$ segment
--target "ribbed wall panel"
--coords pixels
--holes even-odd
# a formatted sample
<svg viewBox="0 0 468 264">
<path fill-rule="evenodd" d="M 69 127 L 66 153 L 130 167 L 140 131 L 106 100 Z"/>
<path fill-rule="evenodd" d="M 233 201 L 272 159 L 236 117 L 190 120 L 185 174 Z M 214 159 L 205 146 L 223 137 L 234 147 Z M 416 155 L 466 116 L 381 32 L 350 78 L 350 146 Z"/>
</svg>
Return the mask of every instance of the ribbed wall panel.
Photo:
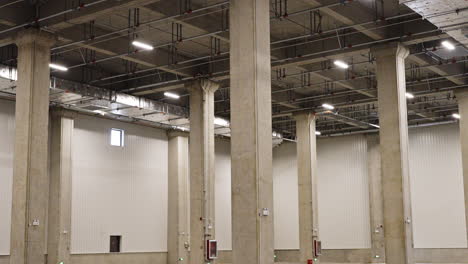
<svg viewBox="0 0 468 264">
<path fill-rule="evenodd" d="M 458 125 L 445 125 L 422 128 L 410 129 L 410 172 L 414 246 L 418 248 L 466 248 L 467 244 L 462 167 Z"/>
<path fill-rule="evenodd" d="M 15 106 L 13 102 L 2 100 L 0 100 L 0 180 L 0 255 L 10 255 L 10 241 L 11 219 L 12 186 L 13 170 L 14 133 L 15 119 Z"/>
<path fill-rule="evenodd" d="M 298 180 L 297 171 L 296 148 L 296 144 L 294 143 L 286 142 L 273 149 L 273 165 L 274 211 L 274 241 L 275 249 L 299 249 L 300 245 L 299 238 L 299 217 L 298 194 Z"/>
<path fill-rule="evenodd" d="M 318 190 L 319 230 L 324 249 L 350 249 L 371 248 L 370 228 L 369 197 L 367 163 L 367 142 L 363 135 L 337 137 L 319 140 L 317 149 L 318 155 Z"/>
<path fill-rule="evenodd" d="M 216 238 L 218 241 L 218 246 L 220 250 L 232 250 L 231 212 L 231 171 L 230 148 L 230 142 L 226 140 L 216 140 L 215 145 L 215 228 Z"/>
<path fill-rule="evenodd" d="M 73 145 L 72 218 L 71 253 L 102 253 L 109 252 L 109 235 L 122 235 L 121 252 L 160 252 L 167 251 L 167 240 L 168 162 L 167 164 L 168 143 L 165 131 L 102 119 L 87 117 L 79 117 L 75 122 Z M 125 129 L 125 147 L 110 146 L 110 128 Z"/>
</svg>

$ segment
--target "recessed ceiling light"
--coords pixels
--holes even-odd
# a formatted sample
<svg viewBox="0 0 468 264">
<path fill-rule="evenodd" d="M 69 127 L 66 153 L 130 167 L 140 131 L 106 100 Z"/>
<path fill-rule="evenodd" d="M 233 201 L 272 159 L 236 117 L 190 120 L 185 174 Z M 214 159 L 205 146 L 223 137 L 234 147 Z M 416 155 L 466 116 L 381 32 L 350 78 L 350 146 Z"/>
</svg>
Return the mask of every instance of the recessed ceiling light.
<svg viewBox="0 0 468 264">
<path fill-rule="evenodd" d="M 107 113 L 101 110 L 95 110 L 92 112 L 99 114 L 103 116 Z"/>
<path fill-rule="evenodd" d="M 229 125 L 229 121 L 226 120 L 222 118 L 216 117 L 214 120 L 214 124 L 217 125 L 225 127 L 228 127 Z"/>
<path fill-rule="evenodd" d="M 321 135 L 321 132 L 319 131 L 315 131 L 315 135 Z"/>
<path fill-rule="evenodd" d="M 335 60 L 334 63 L 337 66 L 341 68 L 345 69 L 349 68 L 349 65 L 343 61 L 339 60 Z"/>
<path fill-rule="evenodd" d="M 443 41 L 441 44 L 447 49 L 449 50 L 453 50 L 455 49 L 455 45 L 448 41 Z"/>
<path fill-rule="evenodd" d="M 167 97 L 175 99 L 179 99 L 181 97 L 177 94 L 169 92 L 165 92 L 164 95 Z"/>
<path fill-rule="evenodd" d="M 413 97 L 415 96 L 411 93 L 406 92 L 405 96 L 406 94 L 406 98 L 411 99 L 415 98 Z"/>
<path fill-rule="evenodd" d="M 454 113 L 453 112 L 452 117 L 456 119 L 460 119 L 460 115 L 458 113 Z"/>
<path fill-rule="evenodd" d="M 139 41 L 133 41 L 132 44 L 133 45 L 140 48 L 147 50 L 153 50 L 154 48 L 153 46 Z"/>
<path fill-rule="evenodd" d="M 323 106 L 322 107 L 329 110 L 333 110 L 334 108 L 334 106 L 330 104 L 325 103 L 321 105 Z"/>
<path fill-rule="evenodd" d="M 184 131 L 188 131 L 189 129 L 185 127 L 179 126 L 173 126 L 173 128 L 179 130 Z"/>
<path fill-rule="evenodd" d="M 61 71 L 68 71 L 68 68 L 64 66 L 52 63 L 50 63 L 49 66 L 50 68 Z"/>
<path fill-rule="evenodd" d="M 272 134 L 273 137 L 276 138 L 280 138 L 281 140 L 282 136 L 281 133 L 280 133 L 273 131 Z"/>
</svg>

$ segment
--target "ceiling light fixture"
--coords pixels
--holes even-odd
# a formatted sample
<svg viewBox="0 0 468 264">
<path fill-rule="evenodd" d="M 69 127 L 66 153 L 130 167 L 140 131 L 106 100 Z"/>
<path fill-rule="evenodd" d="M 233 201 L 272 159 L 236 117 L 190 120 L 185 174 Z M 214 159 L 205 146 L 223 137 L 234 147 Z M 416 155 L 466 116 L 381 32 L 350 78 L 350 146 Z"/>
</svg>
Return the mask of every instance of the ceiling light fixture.
<svg viewBox="0 0 468 264">
<path fill-rule="evenodd" d="M 321 136 L 319 135 L 321 135 L 321 132 L 319 131 L 315 131 L 315 135 Z"/>
<path fill-rule="evenodd" d="M 453 112 L 452 117 L 456 119 L 460 119 L 460 115 L 458 113 L 454 113 Z"/>
<path fill-rule="evenodd" d="M 371 126 L 376 128 L 380 128 L 380 126 L 375 124 L 368 124 Z"/>
<path fill-rule="evenodd" d="M 272 134 L 273 137 L 276 138 L 280 138 L 281 140 L 282 136 L 281 133 L 280 133 L 273 131 Z"/>
<path fill-rule="evenodd" d="M 341 68 L 345 69 L 349 68 L 349 65 L 343 61 L 339 60 L 335 60 L 334 63 L 337 66 Z"/>
<path fill-rule="evenodd" d="M 64 66 L 52 63 L 50 63 L 49 66 L 50 68 L 61 71 L 68 71 L 68 68 Z"/>
<path fill-rule="evenodd" d="M 153 46 L 139 41 L 137 41 L 136 40 L 132 42 L 132 45 L 137 46 L 135 47 L 141 48 L 147 50 L 153 50 L 154 48 Z"/>
<path fill-rule="evenodd" d="M 413 99 L 415 96 L 411 93 L 406 92 L 405 96 L 406 94 L 406 98 L 411 99 Z"/>
<path fill-rule="evenodd" d="M 329 110 L 333 110 L 335 107 L 332 105 L 327 103 L 323 103 L 325 104 L 322 104 L 322 107 Z"/>
<path fill-rule="evenodd" d="M 214 120 L 214 124 L 219 126 L 228 127 L 229 125 L 229 121 L 225 120 L 226 119 L 216 117 Z"/>
<path fill-rule="evenodd" d="M 101 110 L 95 110 L 92 112 L 99 114 L 103 116 L 107 113 Z"/>
<path fill-rule="evenodd" d="M 453 50 L 455 49 L 455 45 L 448 41 L 443 41 L 441 44 L 447 49 L 449 50 Z"/>
<path fill-rule="evenodd" d="M 164 92 L 164 95 L 167 97 L 175 99 L 179 99 L 180 97 L 179 95 L 174 93 L 168 92 Z"/>
</svg>

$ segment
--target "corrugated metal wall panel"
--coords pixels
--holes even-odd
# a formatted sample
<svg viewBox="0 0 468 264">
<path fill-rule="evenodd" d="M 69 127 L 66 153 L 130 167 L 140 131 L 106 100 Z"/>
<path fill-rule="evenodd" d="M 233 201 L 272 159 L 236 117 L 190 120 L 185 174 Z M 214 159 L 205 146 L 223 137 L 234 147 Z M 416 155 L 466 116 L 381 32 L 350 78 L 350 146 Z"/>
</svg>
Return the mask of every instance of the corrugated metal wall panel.
<svg viewBox="0 0 468 264">
<path fill-rule="evenodd" d="M 411 191 L 413 222 L 414 244 L 415 248 L 467 248 L 464 196 L 460 143 L 458 125 L 446 125 L 422 128 L 410 129 L 410 169 Z"/>
<path fill-rule="evenodd" d="M 215 145 L 215 226 L 216 238 L 219 244 L 218 246 L 220 250 L 231 250 L 232 248 L 231 214 L 231 171 L 230 148 L 230 142 L 225 140 L 216 140 Z"/>
<path fill-rule="evenodd" d="M 297 171 L 296 148 L 296 144 L 294 143 L 286 142 L 273 149 L 273 160 L 274 206 L 274 241 L 275 249 L 299 249 L 300 245 L 299 238 L 299 216 L 298 193 L 298 180 Z"/>
<path fill-rule="evenodd" d="M 160 252 L 167 251 L 167 208 L 168 196 L 167 192 L 168 182 L 167 164 L 168 143 L 165 131 L 102 119 L 87 117 L 80 117 L 75 122 L 75 127 L 73 143 L 73 166 L 72 217 L 72 239 L 71 246 L 72 253 L 102 253 L 109 252 L 109 235 L 122 235 L 122 252 Z M 110 128 L 125 129 L 125 147 L 110 146 Z"/>
<path fill-rule="evenodd" d="M 318 157 L 318 170 L 319 178 L 318 183 L 319 225 L 320 237 L 323 242 L 323 249 L 348 249 L 371 248 L 370 228 L 369 197 L 367 163 L 367 141 L 363 135 L 337 137 L 319 140 L 317 149 Z"/>
<path fill-rule="evenodd" d="M 11 219 L 12 185 L 13 171 L 14 132 L 15 118 L 15 106 L 13 102 L 2 100 L 0 100 L 0 129 L 1 133 L 0 140 L 0 255 L 10 255 L 10 241 Z"/>
</svg>

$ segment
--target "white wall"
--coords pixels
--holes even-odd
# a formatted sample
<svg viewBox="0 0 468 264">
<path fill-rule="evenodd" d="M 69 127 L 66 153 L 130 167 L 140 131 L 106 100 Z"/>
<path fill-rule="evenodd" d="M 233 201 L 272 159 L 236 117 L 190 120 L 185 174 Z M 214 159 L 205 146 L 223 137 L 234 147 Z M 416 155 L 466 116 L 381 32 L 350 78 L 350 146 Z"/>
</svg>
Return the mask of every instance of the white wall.
<svg viewBox="0 0 468 264">
<path fill-rule="evenodd" d="M 162 252 L 167 250 L 167 139 L 164 131 L 107 120 L 80 116 L 75 122 L 73 172 L 72 253 L 103 253 L 109 251 L 109 235 L 114 234 L 123 235 L 122 250 L 128 252 Z M 415 248 L 467 248 L 464 196 L 458 129 L 457 124 L 451 125 L 410 129 L 410 170 L 414 235 Z M 367 153 L 365 138 L 361 135 L 318 140 L 319 184 L 319 223 L 324 249 L 365 248 L 370 247 L 367 171 L 366 166 Z M 274 160 L 273 169 L 274 185 L 275 249 L 298 249 L 299 243 L 297 177 L 296 152 L 295 144 L 286 142 L 273 150 Z M 9 254 L 11 207 L 11 196 L 14 132 L 14 103 L 7 101 L 0 101 L 0 210 L 0 256 Z M 231 218 L 230 141 L 216 140 L 216 231 L 220 250 L 231 250 Z M 125 148 L 109 146 L 109 128 L 124 128 L 126 133 Z"/>
<path fill-rule="evenodd" d="M 363 135 L 350 136 L 336 137 L 328 139 L 322 139 L 318 141 L 317 151 L 318 157 L 318 190 L 319 230 L 324 249 L 350 249 L 371 248 L 370 231 L 369 192 L 368 185 L 367 162 L 367 141 Z"/>
<path fill-rule="evenodd" d="M 467 244 L 464 197 L 462 168 L 458 124 L 412 129 L 410 131 L 410 176 L 413 222 L 414 244 L 415 248 L 466 248 Z"/>
<path fill-rule="evenodd" d="M 2 100 L 0 100 L 0 180 L 0 255 L 9 255 L 10 251 L 10 240 L 11 218 L 12 185 L 13 169 L 14 132 L 15 118 L 14 114 L 15 110 L 15 106 L 13 102 Z"/>
<path fill-rule="evenodd" d="M 122 235 L 122 252 L 160 252 L 167 251 L 167 208 L 168 196 L 167 192 L 168 180 L 167 164 L 168 142 L 165 131 L 102 119 L 87 117 L 79 117 L 75 122 L 73 145 L 73 164 L 72 173 L 73 177 L 72 206 L 72 234 L 71 249 L 72 253 L 102 253 L 109 252 L 109 235 Z M 125 147 L 110 146 L 110 128 L 125 129 Z"/>
<path fill-rule="evenodd" d="M 357 248 L 370 248 L 369 200 L 368 195 L 367 168 L 367 145 L 365 139 L 362 135 L 358 136 L 334 138 L 330 140 L 319 140 L 318 150 L 319 170 L 319 220 L 321 236 L 324 244 L 324 248 L 330 249 Z M 273 150 L 274 216 L 275 249 L 299 249 L 298 196 L 296 150 L 296 144 L 286 142 Z M 230 171 L 229 146 L 225 143 L 220 147 L 217 141 L 217 168 L 216 172 L 217 184 L 216 199 L 224 202 L 222 206 L 216 205 L 217 238 L 222 249 L 231 249 L 230 244 L 231 231 L 230 220 L 231 212 L 230 199 Z M 339 163 L 346 166 L 335 166 Z M 218 184 L 221 180 L 225 185 Z M 221 157 L 221 148 L 223 152 Z M 227 168 L 223 170 L 219 168 Z"/>
<path fill-rule="evenodd" d="M 296 149 L 296 144 L 293 143 L 286 142 L 273 149 L 273 165 L 274 211 L 274 243 L 275 249 L 299 249 L 300 245 L 299 238 L 299 218 L 298 195 L 298 181 L 297 172 Z"/>
</svg>

